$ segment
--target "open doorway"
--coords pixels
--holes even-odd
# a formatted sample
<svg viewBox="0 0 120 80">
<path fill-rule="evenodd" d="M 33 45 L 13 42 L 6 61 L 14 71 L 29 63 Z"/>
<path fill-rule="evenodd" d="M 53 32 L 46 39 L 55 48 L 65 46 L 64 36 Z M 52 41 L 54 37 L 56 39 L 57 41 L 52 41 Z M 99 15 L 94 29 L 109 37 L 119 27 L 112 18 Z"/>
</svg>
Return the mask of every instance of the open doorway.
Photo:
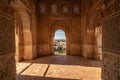
<svg viewBox="0 0 120 80">
<path fill-rule="evenodd" d="M 54 41 L 54 54 L 57 55 L 66 55 L 66 36 L 64 31 L 60 29 L 55 32 Z"/>
</svg>

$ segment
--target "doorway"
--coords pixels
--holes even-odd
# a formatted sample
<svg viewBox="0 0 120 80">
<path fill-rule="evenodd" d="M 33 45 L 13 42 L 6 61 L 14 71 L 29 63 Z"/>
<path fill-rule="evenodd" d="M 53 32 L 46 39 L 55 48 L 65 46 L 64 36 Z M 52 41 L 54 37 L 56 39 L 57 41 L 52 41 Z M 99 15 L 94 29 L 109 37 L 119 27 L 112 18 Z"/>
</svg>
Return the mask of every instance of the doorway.
<svg viewBox="0 0 120 80">
<path fill-rule="evenodd" d="M 66 55 L 66 36 L 64 31 L 60 29 L 55 32 L 54 41 L 54 54 L 57 55 Z"/>
<path fill-rule="evenodd" d="M 70 21 L 58 20 L 56 20 L 51 26 L 50 30 L 51 32 L 50 37 L 51 35 L 50 40 L 50 54 L 53 55 L 55 54 L 54 49 L 54 38 L 56 38 L 56 33 L 59 35 L 60 35 L 61 31 L 63 34 L 63 38 L 64 36 L 63 40 L 64 38 L 63 44 L 65 40 L 65 44 L 66 50 L 65 51 L 65 55 L 70 55 L 70 25 L 71 27 Z M 59 31 L 60 29 L 60 33 Z M 57 33 L 57 32 L 58 32 L 59 33 Z M 58 37 L 59 37 L 60 36 L 58 36 Z"/>
</svg>

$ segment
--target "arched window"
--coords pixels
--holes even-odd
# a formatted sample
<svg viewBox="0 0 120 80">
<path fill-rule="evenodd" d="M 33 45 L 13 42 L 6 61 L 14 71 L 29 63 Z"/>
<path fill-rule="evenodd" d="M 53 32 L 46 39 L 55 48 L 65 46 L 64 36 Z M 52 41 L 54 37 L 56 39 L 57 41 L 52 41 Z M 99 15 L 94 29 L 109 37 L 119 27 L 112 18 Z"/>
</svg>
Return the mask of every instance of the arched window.
<svg viewBox="0 0 120 80">
<path fill-rule="evenodd" d="M 67 14 L 68 12 L 68 6 L 67 5 L 63 5 L 63 14 Z"/>
<path fill-rule="evenodd" d="M 40 14 L 45 14 L 46 10 L 46 6 L 41 4 L 40 7 Z"/>
<path fill-rule="evenodd" d="M 55 36 L 54 39 L 66 39 L 65 32 L 62 30 L 60 29 L 55 32 Z"/>
<path fill-rule="evenodd" d="M 79 6 L 78 5 L 74 5 L 73 8 L 73 13 L 75 14 L 79 14 Z"/>
<path fill-rule="evenodd" d="M 57 15 L 57 5 L 53 4 L 51 7 L 51 14 L 53 15 Z"/>
<path fill-rule="evenodd" d="M 60 54 L 61 55 L 66 55 L 66 39 L 65 32 L 62 30 L 58 30 L 55 32 L 54 43 L 54 53 L 58 55 Z"/>
</svg>

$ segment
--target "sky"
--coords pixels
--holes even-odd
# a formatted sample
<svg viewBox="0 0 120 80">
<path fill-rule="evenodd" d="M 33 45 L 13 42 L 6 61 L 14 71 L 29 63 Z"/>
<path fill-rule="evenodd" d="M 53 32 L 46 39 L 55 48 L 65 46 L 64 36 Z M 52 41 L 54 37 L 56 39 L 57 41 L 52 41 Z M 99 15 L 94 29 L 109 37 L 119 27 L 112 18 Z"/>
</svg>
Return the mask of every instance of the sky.
<svg viewBox="0 0 120 80">
<path fill-rule="evenodd" d="M 66 39 L 65 34 L 66 33 L 62 30 L 58 30 L 55 32 L 55 36 L 54 39 Z"/>
</svg>

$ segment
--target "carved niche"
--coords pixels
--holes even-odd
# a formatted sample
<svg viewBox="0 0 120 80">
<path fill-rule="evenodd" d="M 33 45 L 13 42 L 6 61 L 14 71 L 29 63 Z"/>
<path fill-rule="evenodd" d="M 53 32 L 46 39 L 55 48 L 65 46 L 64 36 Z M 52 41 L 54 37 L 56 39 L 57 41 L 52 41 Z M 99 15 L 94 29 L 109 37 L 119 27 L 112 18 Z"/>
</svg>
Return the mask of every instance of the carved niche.
<svg viewBox="0 0 120 80">
<path fill-rule="evenodd" d="M 57 5 L 53 4 L 51 7 L 51 14 L 53 15 L 57 15 Z"/>
<path fill-rule="evenodd" d="M 79 14 L 79 6 L 77 4 L 73 6 L 73 13 L 75 14 Z"/>
<path fill-rule="evenodd" d="M 67 14 L 68 12 L 68 7 L 65 3 L 62 7 L 63 14 Z"/>
<path fill-rule="evenodd" d="M 46 5 L 44 4 L 40 4 L 40 14 L 45 14 L 46 12 Z"/>
</svg>

